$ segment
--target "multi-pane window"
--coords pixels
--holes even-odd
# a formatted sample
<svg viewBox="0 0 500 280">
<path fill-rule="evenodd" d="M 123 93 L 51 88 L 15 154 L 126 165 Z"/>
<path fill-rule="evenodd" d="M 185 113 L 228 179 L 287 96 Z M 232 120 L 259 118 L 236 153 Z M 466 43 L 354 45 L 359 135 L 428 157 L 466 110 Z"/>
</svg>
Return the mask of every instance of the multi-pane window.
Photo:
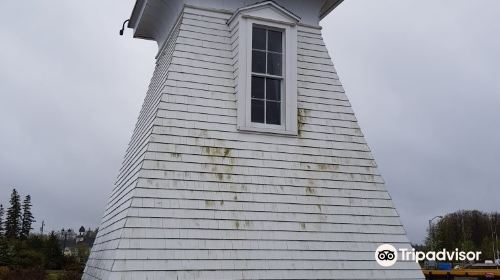
<svg viewBox="0 0 500 280">
<path fill-rule="evenodd" d="M 297 31 L 300 18 L 284 9 L 272 1 L 264 1 L 240 10 L 231 17 L 228 24 L 238 41 L 238 48 L 233 48 L 232 53 L 235 59 L 235 63 L 237 110 L 236 127 L 237 131 L 257 133 L 294 136 L 298 135 L 297 97 L 298 93 L 297 86 L 298 81 L 297 76 L 298 67 L 297 48 Z"/>
<path fill-rule="evenodd" d="M 283 32 L 278 30 L 257 26 L 252 27 L 252 63 L 251 86 L 251 122 L 276 125 L 281 125 L 282 105 L 283 59 Z"/>
</svg>

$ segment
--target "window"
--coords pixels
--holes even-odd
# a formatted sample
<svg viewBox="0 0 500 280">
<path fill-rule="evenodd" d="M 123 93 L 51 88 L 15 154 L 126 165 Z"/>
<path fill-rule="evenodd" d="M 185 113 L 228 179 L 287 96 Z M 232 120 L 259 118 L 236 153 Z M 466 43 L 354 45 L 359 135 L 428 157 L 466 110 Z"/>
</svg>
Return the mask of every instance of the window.
<svg viewBox="0 0 500 280">
<path fill-rule="evenodd" d="M 283 65 L 283 38 L 282 31 L 254 26 L 252 32 L 252 63 L 251 86 L 251 122 L 275 125 L 281 125 L 282 99 Z"/>
<path fill-rule="evenodd" d="M 233 48 L 235 71 L 235 89 L 237 104 L 237 130 L 244 132 L 281 134 L 288 135 L 297 135 L 297 24 L 301 19 L 271 1 L 266 1 L 239 9 L 228 21 L 231 32 L 234 39 Z"/>
</svg>

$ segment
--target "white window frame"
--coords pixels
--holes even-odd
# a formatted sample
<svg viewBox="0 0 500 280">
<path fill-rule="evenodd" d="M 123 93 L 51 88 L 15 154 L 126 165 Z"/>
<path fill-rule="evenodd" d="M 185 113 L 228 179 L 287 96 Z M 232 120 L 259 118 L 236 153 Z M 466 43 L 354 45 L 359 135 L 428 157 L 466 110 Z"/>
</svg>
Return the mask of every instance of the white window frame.
<svg viewBox="0 0 500 280">
<path fill-rule="evenodd" d="M 239 131 L 292 135 L 297 135 L 297 27 L 294 21 L 284 21 L 283 17 L 275 18 L 263 18 L 242 14 L 239 18 L 239 26 L 238 63 L 239 67 L 238 72 L 238 90 L 237 94 L 238 112 L 238 123 L 237 127 Z M 283 74 L 281 102 L 281 125 L 277 125 L 251 122 L 251 93 L 252 63 L 252 34 L 254 25 L 266 28 L 279 30 L 283 32 L 283 45 L 282 70 Z"/>
</svg>

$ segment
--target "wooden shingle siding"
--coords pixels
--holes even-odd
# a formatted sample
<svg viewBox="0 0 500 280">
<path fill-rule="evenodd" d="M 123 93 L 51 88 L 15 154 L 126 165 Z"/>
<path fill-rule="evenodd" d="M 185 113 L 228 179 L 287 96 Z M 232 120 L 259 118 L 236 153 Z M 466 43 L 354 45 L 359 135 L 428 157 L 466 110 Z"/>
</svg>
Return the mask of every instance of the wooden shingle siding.
<svg viewBox="0 0 500 280">
<path fill-rule="evenodd" d="M 111 275 L 109 279 L 114 280 L 159 279 L 251 279 L 273 279 L 277 280 L 282 279 L 310 279 L 311 275 L 314 275 L 315 279 L 359 279 L 376 280 L 399 279 L 411 280 L 416 279 L 424 279 L 415 276 L 415 272 L 408 270 L 402 270 L 391 269 L 379 270 L 375 272 L 372 270 L 355 270 L 349 269 L 339 270 L 319 269 L 267 270 L 250 269 L 241 271 L 239 270 L 222 270 L 215 267 L 208 267 L 207 265 L 206 270 L 198 271 L 189 270 L 171 271 L 145 271 L 143 270 L 131 271 L 121 276 L 116 275 Z M 356 278 L 351 277 L 356 274 Z M 99 279 L 97 278 L 88 278 L 91 279 Z"/>
<path fill-rule="evenodd" d="M 84 278 L 93 279 L 109 279 L 113 264 L 117 248 L 119 247 L 120 239 L 128 217 L 127 213 L 130 209 L 134 191 L 137 186 L 137 182 L 147 148 L 150 141 L 150 137 L 156 117 L 157 108 L 162 96 L 162 88 L 168 74 L 168 69 L 171 62 L 176 42 L 172 41 L 159 56 L 154 73 L 147 93 L 131 140 L 124 159 L 123 164 L 108 202 L 91 255 L 87 264 Z M 179 26 L 172 31 L 172 37 L 177 37 Z"/>
<path fill-rule="evenodd" d="M 381 269 L 374 260 L 374 251 L 380 243 L 390 243 L 398 247 L 409 247 L 408 239 L 348 100 L 324 43 L 319 28 L 299 25 L 297 37 L 297 68 L 299 136 L 291 137 L 238 132 L 237 126 L 237 101 L 239 62 L 238 20 L 227 24 L 231 13 L 185 6 L 176 25 L 158 56 L 155 70 L 131 140 L 104 215 L 83 279 L 381 279 L 423 279 L 416 263 L 400 262 L 388 269 Z"/>
</svg>

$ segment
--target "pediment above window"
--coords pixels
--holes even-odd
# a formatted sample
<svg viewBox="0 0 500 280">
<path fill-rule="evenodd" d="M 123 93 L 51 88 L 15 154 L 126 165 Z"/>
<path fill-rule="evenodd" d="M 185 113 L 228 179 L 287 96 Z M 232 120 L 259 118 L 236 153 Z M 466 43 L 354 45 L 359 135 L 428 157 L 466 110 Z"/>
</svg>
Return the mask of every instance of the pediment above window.
<svg viewBox="0 0 500 280">
<path fill-rule="evenodd" d="M 300 21 L 300 17 L 291 12 L 285 8 L 279 5 L 272 1 L 265 1 L 238 9 L 228 21 L 228 25 L 237 18 L 241 16 L 242 17 L 258 19 L 264 19 L 270 21 L 274 21 L 287 24 L 294 25 Z"/>
</svg>

